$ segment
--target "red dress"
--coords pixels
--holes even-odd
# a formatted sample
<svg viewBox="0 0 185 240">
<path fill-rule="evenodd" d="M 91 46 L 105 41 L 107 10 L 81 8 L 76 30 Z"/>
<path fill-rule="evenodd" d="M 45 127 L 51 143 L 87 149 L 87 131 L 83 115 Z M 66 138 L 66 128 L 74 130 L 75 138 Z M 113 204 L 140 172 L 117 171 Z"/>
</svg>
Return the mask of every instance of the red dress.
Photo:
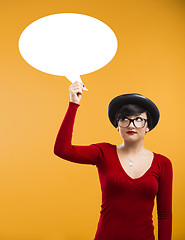
<svg viewBox="0 0 185 240">
<path fill-rule="evenodd" d="M 150 168 L 141 177 L 134 179 L 129 176 L 124 170 L 119 160 L 116 149 L 116 146 L 105 142 L 93 144 L 86 146 L 71 145 L 74 122 L 77 110 L 80 105 L 75 103 L 69 102 L 69 106 L 57 136 L 54 148 L 54 152 L 57 156 L 75 163 L 96 165 L 98 171 L 102 194 L 102 202 L 99 220 L 94 240 L 154 240 L 154 229 L 152 217 L 155 195 L 157 198 L 158 227 L 158 240 L 171 240 L 172 232 L 172 192 L 173 170 L 171 161 L 166 157 L 158 153 L 154 153 L 154 157 Z"/>
</svg>

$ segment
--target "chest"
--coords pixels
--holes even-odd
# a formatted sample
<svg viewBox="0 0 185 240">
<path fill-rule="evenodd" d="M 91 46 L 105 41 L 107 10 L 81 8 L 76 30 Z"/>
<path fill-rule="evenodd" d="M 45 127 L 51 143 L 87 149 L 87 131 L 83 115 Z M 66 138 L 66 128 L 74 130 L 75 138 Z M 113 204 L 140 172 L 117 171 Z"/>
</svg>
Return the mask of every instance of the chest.
<svg viewBox="0 0 185 240">
<path fill-rule="evenodd" d="M 117 150 L 118 159 L 123 169 L 126 173 L 129 176 L 134 179 L 142 177 L 150 168 L 152 164 L 154 156 L 152 152 L 149 151 L 146 155 L 134 157 L 135 158 L 128 158 L 128 156 L 124 154 L 118 149 Z"/>
</svg>

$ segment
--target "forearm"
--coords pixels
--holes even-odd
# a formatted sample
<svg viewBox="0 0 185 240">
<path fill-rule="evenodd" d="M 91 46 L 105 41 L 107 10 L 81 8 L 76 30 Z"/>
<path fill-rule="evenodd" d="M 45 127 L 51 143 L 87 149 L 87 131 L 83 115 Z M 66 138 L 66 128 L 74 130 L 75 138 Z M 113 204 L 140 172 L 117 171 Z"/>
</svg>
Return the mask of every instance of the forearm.
<svg viewBox="0 0 185 240">
<path fill-rule="evenodd" d="M 77 110 L 80 105 L 75 103 L 69 102 L 69 106 L 67 111 L 63 120 L 57 136 L 54 147 L 54 154 L 64 159 L 68 160 L 72 162 L 84 164 L 90 164 L 95 165 L 99 163 L 102 157 L 102 151 L 99 145 L 97 144 L 93 144 L 86 146 L 82 146 L 72 145 L 72 136 L 74 123 Z"/>
<path fill-rule="evenodd" d="M 61 126 L 57 135 L 54 147 L 54 151 L 55 155 L 62 157 L 62 156 L 72 145 L 72 136 L 74 123 L 77 110 L 80 105 L 72 102 L 69 102 L 69 105 L 67 111 L 63 120 Z"/>
<path fill-rule="evenodd" d="M 159 188 L 157 196 L 157 201 L 158 221 L 158 240 L 171 240 L 172 238 L 172 196 L 173 176 L 173 169 L 171 161 L 167 158 L 163 156 L 163 161 L 159 183 Z"/>
</svg>

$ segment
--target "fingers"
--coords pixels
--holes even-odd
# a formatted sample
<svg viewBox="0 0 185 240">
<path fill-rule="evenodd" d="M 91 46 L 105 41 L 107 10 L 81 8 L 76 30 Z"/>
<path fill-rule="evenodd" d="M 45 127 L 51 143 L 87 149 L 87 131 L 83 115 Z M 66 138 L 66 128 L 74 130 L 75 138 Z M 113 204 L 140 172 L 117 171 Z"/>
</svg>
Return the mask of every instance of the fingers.
<svg viewBox="0 0 185 240">
<path fill-rule="evenodd" d="M 69 86 L 69 90 L 70 90 L 75 93 L 79 92 L 82 93 L 83 89 L 83 83 L 80 81 L 76 81 Z"/>
<path fill-rule="evenodd" d="M 83 85 L 81 81 L 76 81 L 69 86 L 72 87 L 81 86 L 83 89 Z"/>
<path fill-rule="evenodd" d="M 83 83 L 80 81 L 76 81 L 69 86 L 70 100 L 71 102 L 78 103 L 80 102 L 83 90 Z"/>
</svg>

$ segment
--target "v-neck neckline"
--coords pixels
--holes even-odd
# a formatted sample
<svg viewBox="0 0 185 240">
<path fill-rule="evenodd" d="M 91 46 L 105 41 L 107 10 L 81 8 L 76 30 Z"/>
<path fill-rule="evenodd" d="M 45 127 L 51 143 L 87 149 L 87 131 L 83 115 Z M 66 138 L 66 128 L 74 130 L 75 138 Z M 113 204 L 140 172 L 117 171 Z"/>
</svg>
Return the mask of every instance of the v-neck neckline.
<svg viewBox="0 0 185 240">
<path fill-rule="evenodd" d="M 135 181 L 142 179 L 151 169 L 154 163 L 155 157 L 156 155 L 153 151 L 152 154 L 153 152 L 153 157 L 151 165 L 145 172 L 143 175 L 137 178 L 133 178 L 129 175 L 128 174 L 123 167 L 119 158 L 117 150 L 117 145 L 114 145 L 115 149 L 115 153 L 118 164 L 121 169 L 124 173 L 130 180 Z"/>
</svg>

